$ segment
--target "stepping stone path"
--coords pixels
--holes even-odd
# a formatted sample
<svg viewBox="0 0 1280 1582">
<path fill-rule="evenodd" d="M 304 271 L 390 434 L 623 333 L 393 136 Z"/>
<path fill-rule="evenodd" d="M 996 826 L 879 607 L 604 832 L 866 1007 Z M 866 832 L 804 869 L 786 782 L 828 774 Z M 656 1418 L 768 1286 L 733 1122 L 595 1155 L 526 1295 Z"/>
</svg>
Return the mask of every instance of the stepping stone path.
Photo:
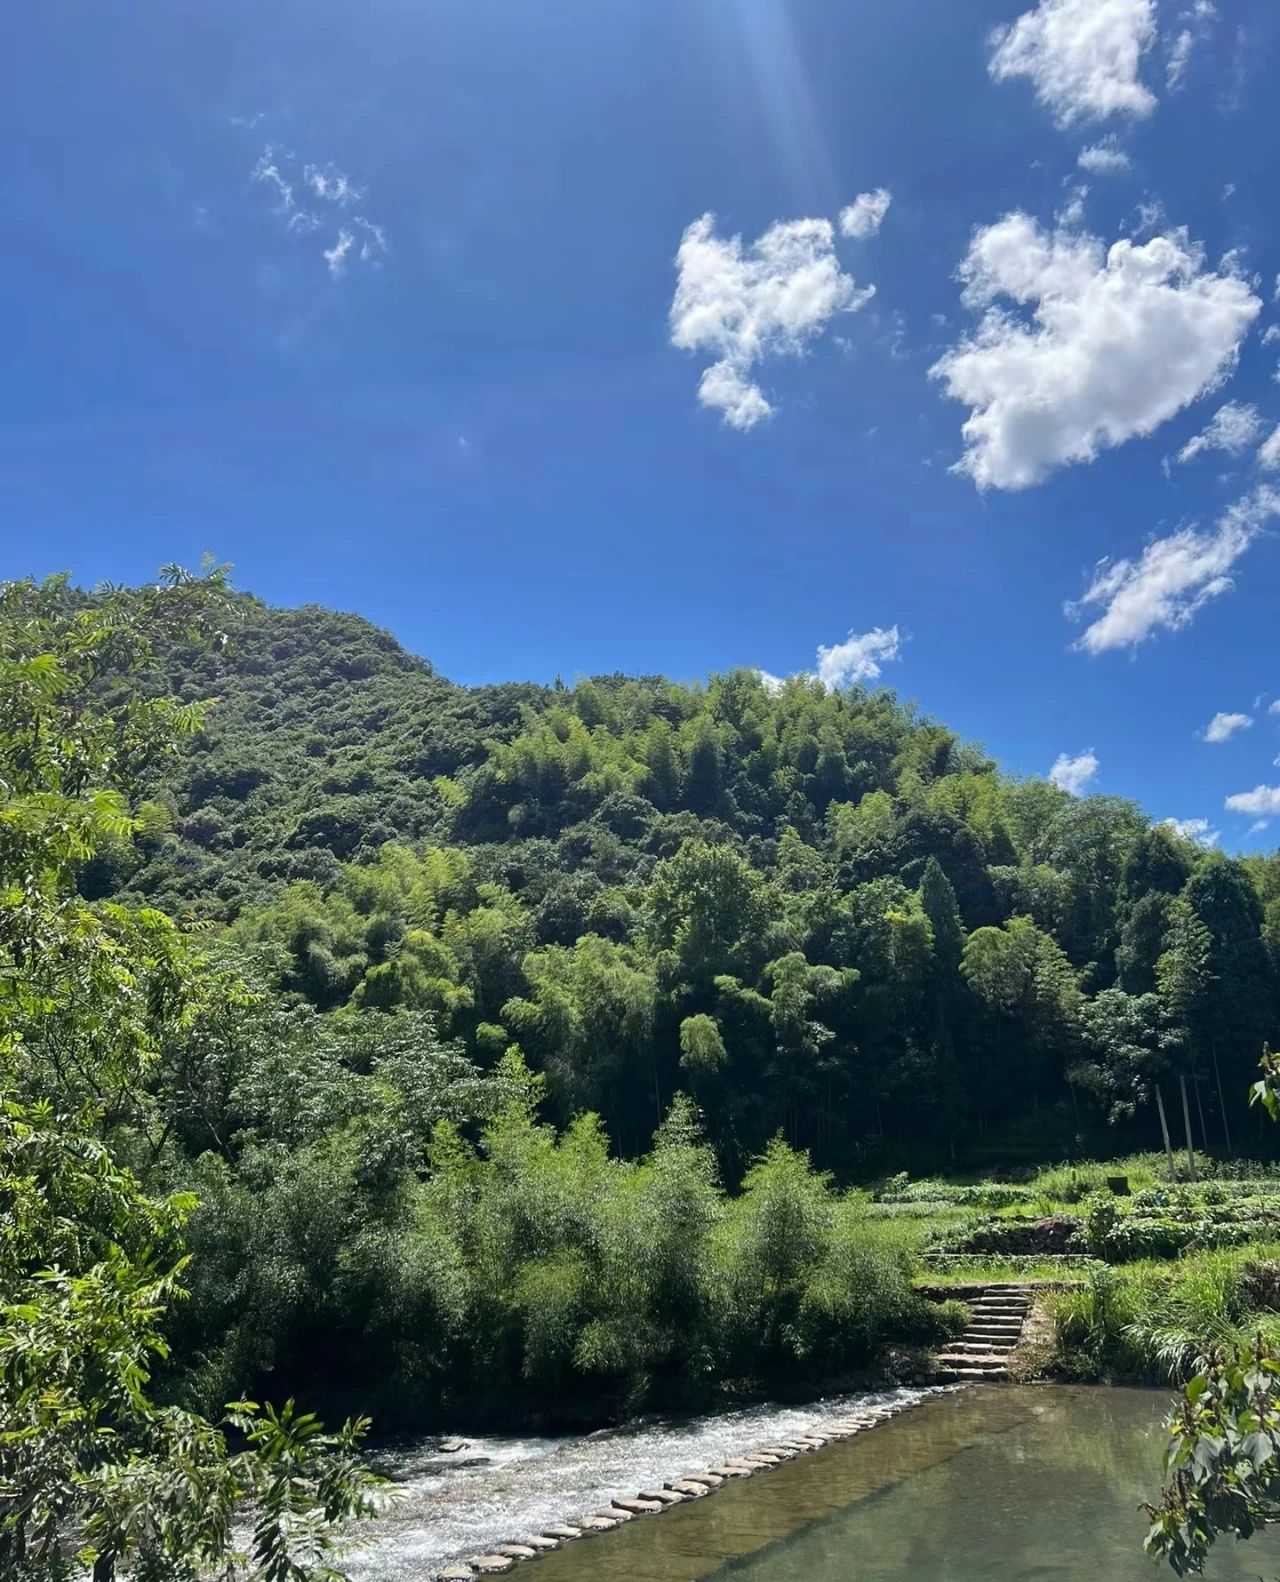
<svg viewBox="0 0 1280 1582">
<path fill-rule="evenodd" d="M 1009 1379 L 1007 1359 L 1019 1342 L 1031 1304 L 1031 1291 L 1024 1285 L 1001 1283 L 984 1286 L 976 1297 L 969 1299 L 970 1322 L 963 1334 L 938 1355 L 939 1369 L 935 1376 L 941 1382 L 996 1382 Z"/>
<path fill-rule="evenodd" d="M 680 1503 L 713 1493 L 728 1481 L 761 1476 L 804 1453 L 816 1452 L 829 1443 L 845 1440 L 899 1414 L 906 1404 L 861 1406 L 847 1417 L 822 1422 L 812 1431 L 731 1458 L 714 1469 L 687 1473 L 658 1487 L 640 1490 L 635 1497 L 615 1499 L 607 1508 L 512 1542 L 495 1545 L 493 1551 L 465 1561 L 452 1562 L 432 1574 L 439 1582 L 469 1582 L 477 1576 L 506 1573 L 519 1564 L 559 1547 L 562 1543 L 611 1531 L 639 1516 L 657 1515 Z M 965 1339 L 956 1343 L 956 1355 L 946 1354 L 939 1360 L 950 1368 L 956 1356 L 977 1357 L 986 1353 L 959 1350 L 970 1338 L 967 1331 Z M 939 1377 L 971 1378 L 976 1375 L 976 1367 L 972 1372 L 959 1367 Z M 1024 1295 L 1018 1318 L 1018 1331 L 1029 1300 Z M 986 1300 L 986 1291 L 975 1304 L 975 1316 Z M 994 1321 L 1002 1325 L 1006 1322 L 1001 1306 Z M 974 1317 L 980 1328 L 986 1318 Z"/>
</svg>

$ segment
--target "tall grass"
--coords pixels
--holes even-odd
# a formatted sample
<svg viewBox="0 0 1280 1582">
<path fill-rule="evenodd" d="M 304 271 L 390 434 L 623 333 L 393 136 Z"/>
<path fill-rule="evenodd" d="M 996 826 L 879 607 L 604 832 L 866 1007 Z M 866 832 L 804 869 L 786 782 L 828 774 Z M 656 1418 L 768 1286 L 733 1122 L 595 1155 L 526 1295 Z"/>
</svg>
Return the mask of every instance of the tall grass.
<svg viewBox="0 0 1280 1582">
<path fill-rule="evenodd" d="M 1280 1314 L 1253 1305 L 1254 1275 L 1260 1264 L 1280 1256 L 1280 1246 L 1253 1246 L 1243 1249 L 1197 1252 L 1170 1262 L 1146 1260 L 1119 1267 L 1092 1267 L 1086 1284 L 1055 1297 L 1051 1309 L 1056 1341 L 1058 1369 L 1076 1377 L 1155 1382 L 1183 1380 L 1199 1369 L 1211 1353 L 1244 1350 L 1259 1334 L 1280 1342 Z"/>
</svg>

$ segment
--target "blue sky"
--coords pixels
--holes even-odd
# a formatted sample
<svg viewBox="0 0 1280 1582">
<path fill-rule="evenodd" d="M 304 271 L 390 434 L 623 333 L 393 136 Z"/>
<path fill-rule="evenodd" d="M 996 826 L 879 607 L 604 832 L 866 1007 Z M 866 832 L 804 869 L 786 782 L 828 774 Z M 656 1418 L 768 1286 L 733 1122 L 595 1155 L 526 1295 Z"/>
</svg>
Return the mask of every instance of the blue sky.
<svg viewBox="0 0 1280 1582">
<path fill-rule="evenodd" d="M 133 580 L 209 548 L 270 602 L 319 601 L 368 615 L 462 682 L 626 670 L 694 677 L 735 665 L 877 679 L 989 748 L 1014 773 L 1045 773 L 1064 755 L 1070 784 L 1138 798 L 1156 816 L 1204 820 L 1229 848 L 1269 845 L 1280 821 L 1280 662 L 1274 656 L 1280 555 L 1280 329 L 1276 222 L 1280 11 L 1268 0 L 658 0 L 435 0 L 429 5 L 52 3 L 15 16 L 3 67 L 0 122 L 10 154 L 3 328 L 11 374 L 0 396 L 4 576 L 72 569 L 80 580 Z"/>
</svg>

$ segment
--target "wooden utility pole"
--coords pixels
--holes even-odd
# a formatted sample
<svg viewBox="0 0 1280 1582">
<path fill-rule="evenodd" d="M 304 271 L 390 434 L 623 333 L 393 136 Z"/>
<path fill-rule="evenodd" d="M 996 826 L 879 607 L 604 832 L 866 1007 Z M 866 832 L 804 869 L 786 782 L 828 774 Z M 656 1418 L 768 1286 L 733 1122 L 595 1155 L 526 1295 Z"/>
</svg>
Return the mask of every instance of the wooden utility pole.
<svg viewBox="0 0 1280 1582">
<path fill-rule="evenodd" d="M 1176 1168 L 1174 1156 L 1161 1089 L 1157 1084 L 1155 1091 L 1159 1118 L 1169 1169 L 1169 1179 L 1171 1183 L 1176 1180 Z"/>
<path fill-rule="evenodd" d="M 1190 1118 L 1188 1095 L 1185 1075 L 1181 1075 L 1179 1079 L 1180 1083 L 1190 1178 L 1193 1182 L 1197 1179 Z"/>
</svg>

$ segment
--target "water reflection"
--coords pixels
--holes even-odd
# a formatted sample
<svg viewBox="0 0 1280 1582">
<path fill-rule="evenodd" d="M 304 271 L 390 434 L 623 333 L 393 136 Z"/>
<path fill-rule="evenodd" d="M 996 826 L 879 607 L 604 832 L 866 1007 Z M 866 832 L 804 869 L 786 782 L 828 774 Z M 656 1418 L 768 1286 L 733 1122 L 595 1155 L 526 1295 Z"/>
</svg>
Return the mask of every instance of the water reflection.
<svg viewBox="0 0 1280 1582">
<path fill-rule="evenodd" d="M 871 1432 L 659 1517 L 638 1521 L 604 1538 L 575 1543 L 537 1563 L 529 1582 L 702 1582 L 850 1582 L 1072 1582 L 1157 1582 L 1162 1573 L 1140 1551 L 1146 1524 L 1137 1507 L 1156 1485 L 1167 1397 L 1159 1392 L 1123 1390 L 985 1388 L 934 1400 Z M 1208 1574 L 1219 1582 L 1253 1582 L 1280 1560 L 1276 1534 L 1243 1546 L 1223 1546 Z"/>
</svg>

